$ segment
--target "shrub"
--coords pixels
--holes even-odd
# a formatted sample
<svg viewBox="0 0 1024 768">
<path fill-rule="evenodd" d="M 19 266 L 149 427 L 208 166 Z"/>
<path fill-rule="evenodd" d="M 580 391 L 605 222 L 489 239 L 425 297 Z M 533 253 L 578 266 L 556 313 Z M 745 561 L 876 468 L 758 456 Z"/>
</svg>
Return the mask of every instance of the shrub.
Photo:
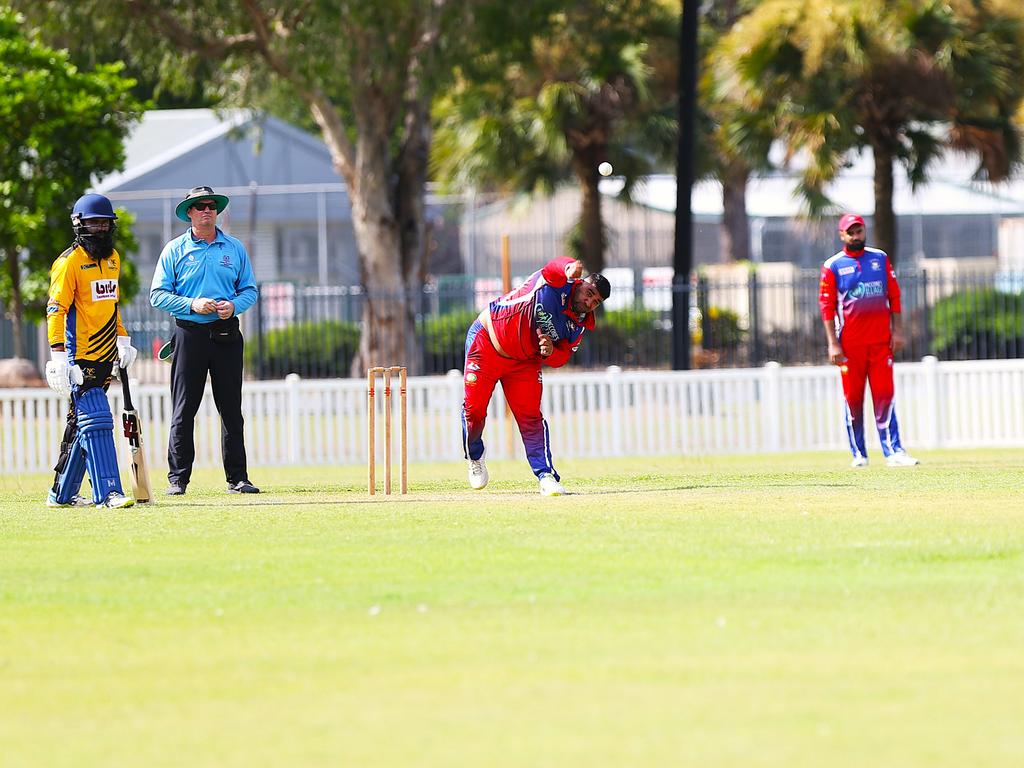
<svg viewBox="0 0 1024 768">
<path fill-rule="evenodd" d="M 697 331 L 693 335 L 693 343 L 700 343 L 705 349 L 730 350 L 736 350 L 743 341 L 746 331 L 741 327 L 738 314 L 731 310 L 714 306 L 707 309 L 707 314 L 697 326 Z"/>
<path fill-rule="evenodd" d="M 1022 326 L 1024 319 L 1024 296 L 1004 293 L 991 288 L 962 291 L 939 300 L 932 309 L 930 324 L 932 338 L 931 351 L 941 359 L 981 359 L 997 357 L 1018 357 L 1024 349 Z"/>
<path fill-rule="evenodd" d="M 260 378 L 279 378 L 294 372 L 307 377 L 324 378 L 349 376 L 351 365 L 357 351 L 360 338 L 360 329 L 357 323 L 334 320 L 299 323 L 266 332 L 263 337 L 261 362 L 260 357 L 260 344 L 258 339 L 247 340 L 245 347 L 245 360 L 247 369 L 252 371 Z"/>
</svg>

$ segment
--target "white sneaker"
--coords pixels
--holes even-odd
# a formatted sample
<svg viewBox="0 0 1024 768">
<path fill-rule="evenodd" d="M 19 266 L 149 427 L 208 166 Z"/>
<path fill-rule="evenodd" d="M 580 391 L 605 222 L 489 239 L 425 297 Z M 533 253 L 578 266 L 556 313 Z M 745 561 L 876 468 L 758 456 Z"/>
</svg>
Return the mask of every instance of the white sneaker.
<svg viewBox="0 0 1024 768">
<path fill-rule="evenodd" d="M 539 491 L 542 496 L 560 496 L 565 494 L 565 489 L 557 479 L 551 474 L 542 474 L 539 479 Z"/>
<path fill-rule="evenodd" d="M 920 461 L 903 451 L 899 451 L 891 454 L 887 457 L 887 466 L 892 467 L 906 467 L 919 465 Z"/>
<path fill-rule="evenodd" d="M 856 456 L 852 461 L 850 466 L 853 468 L 863 468 L 868 466 L 868 461 L 867 457 L 861 456 Z"/>
<path fill-rule="evenodd" d="M 107 497 L 105 501 L 95 506 L 98 508 L 126 508 L 135 505 L 135 499 L 124 495 L 113 490 Z"/>
<path fill-rule="evenodd" d="M 55 494 L 51 491 L 48 495 L 47 502 L 47 507 L 54 508 L 69 508 L 92 507 L 92 501 L 81 495 L 76 495 L 67 503 L 62 504 L 57 501 Z"/>
<path fill-rule="evenodd" d="M 475 490 L 483 489 L 487 485 L 489 478 L 487 469 L 483 458 L 479 460 L 469 460 L 468 478 L 470 487 Z"/>
</svg>

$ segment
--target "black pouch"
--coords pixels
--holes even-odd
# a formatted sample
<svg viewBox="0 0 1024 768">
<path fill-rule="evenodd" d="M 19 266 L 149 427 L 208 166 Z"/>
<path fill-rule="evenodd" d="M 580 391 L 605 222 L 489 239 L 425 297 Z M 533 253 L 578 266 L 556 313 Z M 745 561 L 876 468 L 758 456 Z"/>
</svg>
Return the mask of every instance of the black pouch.
<svg viewBox="0 0 1024 768">
<path fill-rule="evenodd" d="M 215 343 L 220 344 L 231 344 L 239 342 L 242 338 L 239 326 L 237 322 L 224 325 L 214 324 L 210 331 L 211 340 Z"/>
</svg>

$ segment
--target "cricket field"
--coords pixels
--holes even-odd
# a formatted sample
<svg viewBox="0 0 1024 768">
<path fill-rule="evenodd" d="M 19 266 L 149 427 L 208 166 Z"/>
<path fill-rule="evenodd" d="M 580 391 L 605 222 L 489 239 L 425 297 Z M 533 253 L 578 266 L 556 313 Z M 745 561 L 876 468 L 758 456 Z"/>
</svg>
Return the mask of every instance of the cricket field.
<svg viewBox="0 0 1024 768">
<path fill-rule="evenodd" d="M 888 470 L 875 452 L 871 468 L 854 471 L 842 454 L 559 462 L 569 497 L 541 498 L 524 462 L 490 463 L 491 485 L 479 493 L 467 489 L 463 464 L 413 465 L 410 496 L 367 498 L 363 468 L 252 469 L 260 496 L 227 495 L 218 472 L 199 473 L 185 498 L 166 498 L 156 477 L 157 504 L 125 511 L 46 509 L 47 476 L 0 477 L 0 766 L 479 766 L 502 766 L 939 767 L 1024 766 L 1024 450 L 923 452 L 921 467 Z"/>
</svg>

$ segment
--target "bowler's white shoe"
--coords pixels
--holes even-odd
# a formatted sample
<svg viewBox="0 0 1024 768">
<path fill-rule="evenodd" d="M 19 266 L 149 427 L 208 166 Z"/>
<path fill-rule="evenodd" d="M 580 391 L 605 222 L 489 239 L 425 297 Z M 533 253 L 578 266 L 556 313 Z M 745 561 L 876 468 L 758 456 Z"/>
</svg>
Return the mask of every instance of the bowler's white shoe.
<svg viewBox="0 0 1024 768">
<path fill-rule="evenodd" d="M 483 458 L 479 460 L 469 460 L 468 478 L 470 487 L 475 490 L 483 489 L 487 485 L 489 478 L 487 469 Z"/>
<path fill-rule="evenodd" d="M 542 474 L 539 479 L 539 491 L 542 496 L 560 496 L 565 494 L 565 489 L 557 479 L 551 474 Z"/>
<path fill-rule="evenodd" d="M 126 508 L 135 505 L 135 500 L 113 490 L 102 503 L 96 505 L 97 508 Z"/>
<path fill-rule="evenodd" d="M 863 468 L 868 466 L 868 461 L 867 457 L 861 456 L 857 456 L 852 460 L 851 465 L 852 468 Z"/>
<path fill-rule="evenodd" d="M 889 467 L 905 467 L 914 466 L 920 464 L 920 461 L 903 451 L 898 451 L 889 455 L 886 460 Z"/>
</svg>

